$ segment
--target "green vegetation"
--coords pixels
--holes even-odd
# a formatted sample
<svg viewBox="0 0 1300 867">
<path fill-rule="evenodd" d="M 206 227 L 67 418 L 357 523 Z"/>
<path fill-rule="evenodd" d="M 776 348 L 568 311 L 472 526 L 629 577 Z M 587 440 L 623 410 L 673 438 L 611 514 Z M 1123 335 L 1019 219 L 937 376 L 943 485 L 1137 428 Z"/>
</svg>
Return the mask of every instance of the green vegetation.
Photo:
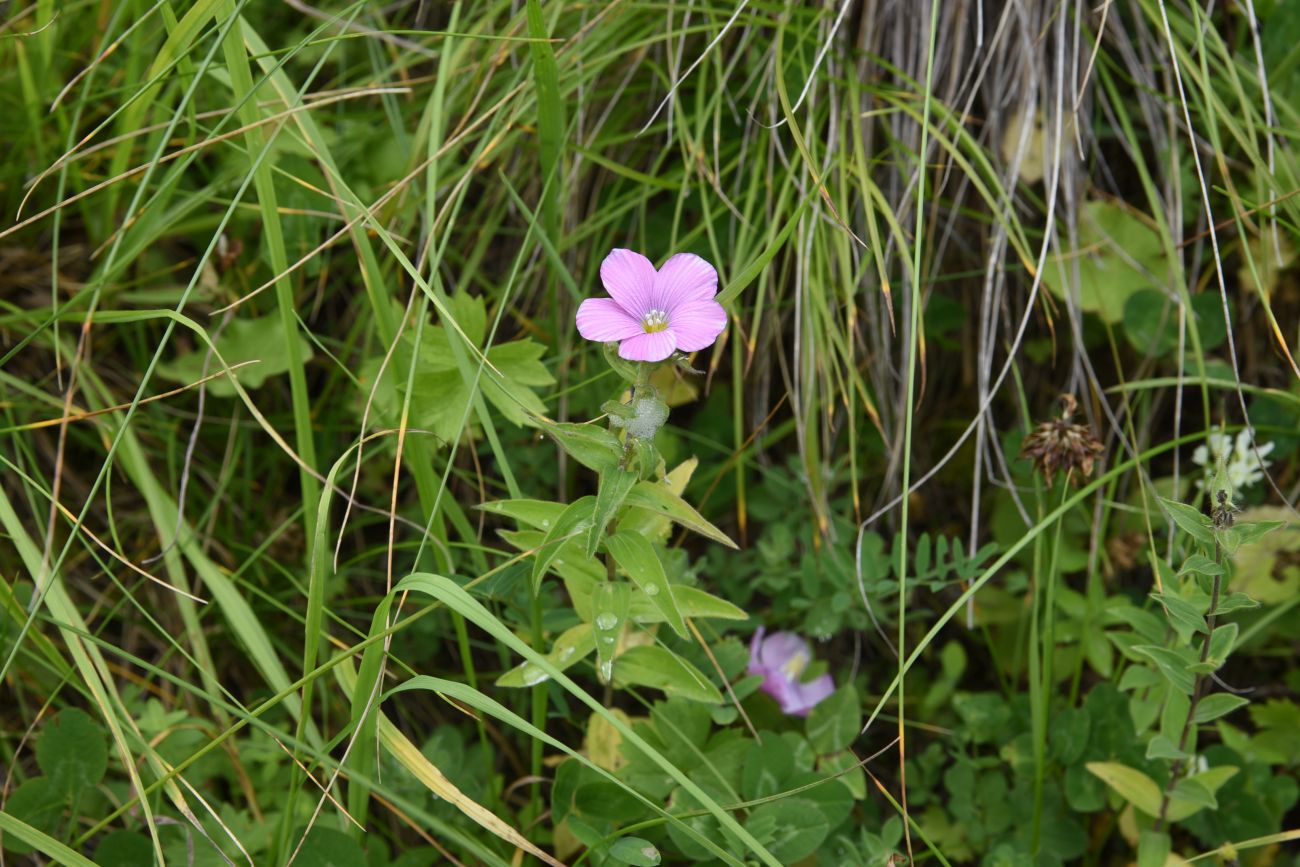
<svg viewBox="0 0 1300 867">
<path fill-rule="evenodd" d="M 1300 864 L 1300 512 L 1300 290 L 1294 252 L 1300 248 L 1300 6 L 1282 0 L 1069 2 L 728 3 L 459 0 L 376 3 L 36 0 L 0 8 L 0 863 L 99 865 L 770 865 Z M 685 252 L 712 263 L 728 324 L 714 343 L 658 361 L 583 338 L 574 319 L 582 301 L 619 294 L 600 266 L 616 247 L 643 252 L 656 267 Z M 687 342 L 677 307 L 645 303 L 636 336 Z"/>
</svg>

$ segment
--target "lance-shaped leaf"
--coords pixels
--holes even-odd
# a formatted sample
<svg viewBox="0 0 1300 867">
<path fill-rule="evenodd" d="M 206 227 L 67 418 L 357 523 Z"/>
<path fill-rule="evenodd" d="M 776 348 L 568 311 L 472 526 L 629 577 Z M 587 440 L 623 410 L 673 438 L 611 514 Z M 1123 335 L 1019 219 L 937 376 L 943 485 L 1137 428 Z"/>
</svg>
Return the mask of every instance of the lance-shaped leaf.
<svg viewBox="0 0 1300 867">
<path fill-rule="evenodd" d="M 557 522 L 566 507 L 562 503 L 532 499 L 511 499 L 484 503 L 477 507 L 484 512 L 511 518 L 523 525 L 534 527 L 546 531 Z"/>
<path fill-rule="evenodd" d="M 593 596 L 593 620 L 598 666 L 598 675 L 603 682 L 610 682 L 613 675 L 613 666 L 618 640 L 628 616 L 630 591 L 629 585 L 619 582 L 606 582 L 598 586 Z"/>
<path fill-rule="evenodd" d="M 622 459 L 623 446 L 616 436 L 608 430 L 593 424 L 547 423 L 542 426 L 570 456 L 583 465 L 598 472 L 602 472 L 617 467 Z"/>
<path fill-rule="evenodd" d="M 560 634 L 545 658 L 556 670 L 562 671 L 575 664 L 590 654 L 595 649 L 596 643 L 591 624 L 581 623 Z M 496 681 L 496 685 L 504 687 L 529 687 L 543 682 L 551 676 L 541 667 L 531 662 L 525 662 L 501 675 Z"/>
<path fill-rule="evenodd" d="M 654 482 L 644 481 L 635 485 L 629 493 L 625 501 L 628 505 L 637 507 L 666 518 L 680 525 L 734 549 L 738 547 L 726 534 L 709 522 L 679 496 L 671 491 L 666 485 Z"/>
<path fill-rule="evenodd" d="M 546 532 L 534 561 L 532 573 L 532 584 L 535 594 L 539 589 L 543 576 L 566 542 L 584 533 L 590 525 L 594 511 L 595 497 L 587 496 L 574 501 L 564 510 L 551 528 Z"/>
<path fill-rule="evenodd" d="M 617 564 L 661 612 L 666 622 L 683 638 L 687 637 L 684 621 L 675 601 L 673 589 L 668 581 L 661 562 L 652 545 L 642 536 L 628 532 L 620 532 L 605 539 L 606 548 Z"/>
<path fill-rule="evenodd" d="M 723 698 L 717 688 L 695 667 L 663 647 L 652 645 L 642 645 L 627 649 L 619 656 L 615 679 L 616 685 L 641 685 L 661 690 L 668 694 L 712 704 L 720 704 Z"/>
<path fill-rule="evenodd" d="M 601 473 L 594 510 L 593 521 L 586 540 L 586 553 L 589 558 L 594 556 L 606 527 L 638 480 L 638 474 L 616 466 L 611 469 Z"/>
</svg>

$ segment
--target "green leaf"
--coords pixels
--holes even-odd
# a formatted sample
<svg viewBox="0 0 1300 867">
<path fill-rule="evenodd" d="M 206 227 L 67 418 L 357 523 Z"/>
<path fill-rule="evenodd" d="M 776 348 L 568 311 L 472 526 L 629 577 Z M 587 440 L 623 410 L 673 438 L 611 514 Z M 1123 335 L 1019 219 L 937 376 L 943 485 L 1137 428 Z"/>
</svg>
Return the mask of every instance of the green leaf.
<svg viewBox="0 0 1300 867">
<path fill-rule="evenodd" d="M 0 817 L 5 817 L 6 812 L 14 820 L 22 823 L 36 833 L 42 835 L 52 834 L 56 829 L 68 794 L 59 787 L 48 777 L 39 776 L 27 780 L 17 787 L 7 799 L 4 812 L 0 812 Z M 32 851 L 29 836 L 20 834 L 6 834 L 3 840 L 5 850 L 18 854 L 26 854 Z"/>
<path fill-rule="evenodd" d="M 1176 651 L 1155 645 L 1140 645 L 1132 649 L 1153 660 L 1161 673 L 1178 689 L 1188 695 L 1192 692 L 1194 684 L 1194 678 L 1190 670 L 1192 662 Z"/>
<path fill-rule="evenodd" d="M 1214 545 L 1213 525 L 1210 518 L 1192 506 L 1160 497 L 1160 501 L 1176 525 L 1193 538 L 1207 545 Z"/>
<path fill-rule="evenodd" d="M 637 685 L 658 689 L 668 694 L 712 704 L 721 703 L 722 697 L 717 688 L 695 667 L 663 647 L 651 645 L 642 645 L 629 648 L 619 655 L 614 674 L 618 686 Z"/>
<path fill-rule="evenodd" d="M 542 427 L 564 450 L 572 458 L 587 468 L 603 473 L 617 467 L 622 460 L 623 446 L 617 437 L 607 429 L 593 424 L 553 423 L 543 423 Z"/>
<path fill-rule="evenodd" d="M 734 549 L 738 547 L 729 537 L 705 519 L 699 513 L 665 485 L 660 483 L 644 481 L 634 486 L 626 501 L 628 505 L 639 507 L 667 518 L 680 525 Z"/>
<path fill-rule="evenodd" d="M 1189 759 L 1189 754 L 1179 749 L 1172 739 L 1162 734 L 1156 734 L 1147 745 L 1146 759 L 1181 760 Z"/>
<path fill-rule="evenodd" d="M 1184 564 L 1177 574 L 1180 577 L 1187 574 L 1197 574 L 1211 577 L 1226 574 L 1224 567 L 1202 554 L 1194 553 L 1188 557 Z"/>
<path fill-rule="evenodd" d="M 1237 623 L 1228 623 L 1217 627 L 1211 636 L 1209 648 L 1208 659 L 1219 666 L 1226 660 L 1235 645 L 1239 629 Z"/>
<path fill-rule="evenodd" d="M 592 525 L 588 533 L 586 551 L 588 557 L 594 556 L 608 524 L 638 480 L 638 474 L 616 466 L 601 473 L 597 492 Z"/>
<path fill-rule="evenodd" d="M 1109 324 L 1122 321 L 1128 299 L 1140 290 L 1169 285 L 1169 268 L 1160 234 L 1135 212 L 1119 204 L 1096 199 L 1085 202 L 1079 217 L 1076 249 L 1055 253 L 1043 269 L 1043 281 L 1054 294 L 1064 299 L 1068 290 L 1073 295 L 1075 270 L 1077 266 L 1078 303 L 1084 311 L 1096 313 Z"/>
<path fill-rule="evenodd" d="M 1137 867 L 1164 867 L 1171 850 L 1171 839 L 1167 833 L 1152 831 L 1142 831 L 1139 839 Z"/>
<path fill-rule="evenodd" d="M 1244 593 L 1234 592 L 1225 598 L 1221 598 L 1216 609 L 1216 615 L 1222 615 L 1239 610 L 1247 610 L 1260 607 L 1260 603 Z"/>
<path fill-rule="evenodd" d="M 153 863 L 153 850 L 150 838 L 138 832 L 126 830 L 118 830 L 109 833 L 99 840 L 94 851 L 94 861 L 101 867 L 139 867 Z"/>
<path fill-rule="evenodd" d="M 783 864 L 794 864 L 813 854 L 824 841 L 830 829 L 827 819 L 812 801 L 796 796 L 759 806 L 751 812 L 745 824 L 746 829 L 760 839 L 767 840 L 769 849 Z"/>
<path fill-rule="evenodd" d="M 1140 771 L 1116 762 L 1090 762 L 1086 764 L 1087 770 L 1099 778 L 1129 803 L 1149 816 L 1154 817 L 1158 815 L 1162 798 L 1159 787 L 1150 777 Z"/>
<path fill-rule="evenodd" d="M 628 617 L 630 586 L 621 582 L 602 582 L 595 590 L 592 601 L 594 636 L 598 662 L 598 674 L 603 683 L 611 682 L 618 641 Z"/>
<path fill-rule="evenodd" d="M 340 831 L 324 827 L 316 826 L 311 829 L 298 852 L 298 857 L 304 864 L 319 865 L 319 867 L 367 867 L 366 856 L 359 844 L 348 835 Z"/>
<path fill-rule="evenodd" d="M 483 503 L 477 507 L 483 511 L 513 519 L 521 524 L 544 530 L 547 530 L 558 521 L 566 506 L 557 502 L 529 499 L 514 499 Z"/>
<path fill-rule="evenodd" d="M 215 397 L 233 397 L 237 393 L 229 378 L 234 375 L 245 389 L 257 389 L 270 378 L 289 371 L 290 358 L 280 317 L 276 313 L 261 317 L 248 319 L 237 318 L 229 322 L 214 341 L 216 352 L 210 355 L 208 346 L 202 345 L 179 356 L 170 363 L 160 363 L 155 370 L 160 377 L 175 382 L 192 383 L 206 376 L 222 372 L 222 361 L 232 368 L 239 364 L 246 364 L 231 374 L 210 380 L 206 385 L 208 392 Z M 296 337 L 303 360 L 312 358 L 312 346 L 299 333 Z"/>
<path fill-rule="evenodd" d="M 581 623 L 560 634 L 545 657 L 556 670 L 563 671 L 588 656 L 597 647 L 591 624 Z M 550 677 L 541 667 L 529 662 L 525 662 L 503 674 L 495 681 L 496 685 L 504 687 L 529 687 L 543 682 Z"/>
<path fill-rule="evenodd" d="M 856 738 L 861 728 L 861 703 L 855 689 L 846 683 L 813 708 L 809 714 L 806 726 L 807 736 L 814 750 L 820 755 L 836 753 L 848 748 Z"/>
<path fill-rule="evenodd" d="M 37 763 L 58 791 L 70 795 L 98 785 L 106 772 L 108 755 L 106 733 L 87 713 L 75 708 L 67 708 L 54 717 L 43 729 L 36 746 Z"/>
<path fill-rule="evenodd" d="M 1195 633 L 1202 633 L 1207 631 L 1207 626 L 1204 618 L 1198 609 L 1193 604 L 1179 596 L 1173 594 L 1152 592 L 1149 595 L 1163 606 L 1168 617 L 1175 626 L 1190 630 Z"/>
<path fill-rule="evenodd" d="M 674 599 L 674 589 L 667 579 L 663 566 L 653 546 L 641 536 L 631 532 L 619 532 L 605 539 L 606 548 L 617 564 L 637 586 L 660 612 L 675 632 L 683 638 L 687 637 L 685 623 Z"/>
<path fill-rule="evenodd" d="M 1152 289 L 1140 289 L 1126 299 L 1123 308 L 1123 323 L 1125 335 L 1132 346 L 1142 354 L 1158 357 L 1168 354 L 1178 346 L 1178 303 L 1162 292 Z"/>
<path fill-rule="evenodd" d="M 594 513 L 595 497 L 586 496 L 576 500 L 565 508 L 553 526 L 547 531 L 535 556 L 531 577 L 534 593 L 538 592 L 544 575 L 566 542 L 579 536 L 588 529 Z"/>
<path fill-rule="evenodd" d="M 1231 766 L 1218 766 L 1199 773 L 1180 781 L 1171 793 L 1167 817 L 1172 822 L 1180 821 L 1205 808 L 1217 809 L 1218 805 L 1216 794 L 1219 789 L 1238 772 L 1238 768 Z"/>
<path fill-rule="evenodd" d="M 744 610 L 725 600 L 692 586 L 676 585 L 673 589 L 674 598 L 679 610 L 684 617 L 702 619 L 706 618 L 734 620 L 746 620 L 749 616 Z"/>
<path fill-rule="evenodd" d="M 647 840 L 637 837 L 621 837 L 612 844 L 609 849 L 609 857 L 618 863 L 630 865 L 634 867 L 655 867 L 661 863 L 662 857 L 658 849 Z"/>
<path fill-rule="evenodd" d="M 1229 693 L 1215 693 L 1202 698 L 1197 704 L 1194 716 L 1194 723 L 1199 724 L 1207 723 L 1224 716 L 1248 704 L 1249 700 L 1241 696 L 1233 695 Z"/>
</svg>

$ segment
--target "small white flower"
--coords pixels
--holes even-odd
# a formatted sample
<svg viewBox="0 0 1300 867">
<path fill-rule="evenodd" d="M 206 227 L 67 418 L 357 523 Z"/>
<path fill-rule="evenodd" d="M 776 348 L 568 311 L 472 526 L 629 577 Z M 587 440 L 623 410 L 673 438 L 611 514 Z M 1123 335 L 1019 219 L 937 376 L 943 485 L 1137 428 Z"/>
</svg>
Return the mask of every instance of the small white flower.
<svg viewBox="0 0 1300 867">
<path fill-rule="evenodd" d="M 1219 431 L 1209 434 L 1206 445 L 1198 446 L 1192 454 L 1192 462 L 1205 468 L 1207 477 L 1213 476 L 1219 461 L 1223 460 L 1229 481 L 1234 491 L 1240 491 L 1261 481 L 1264 469 L 1271 466 L 1271 462 L 1263 459 L 1274 449 L 1275 444 L 1271 442 L 1261 443 L 1252 448 L 1253 436 L 1252 429 L 1242 429 L 1235 439 Z M 1204 489 L 1206 480 L 1196 480 L 1197 487 Z"/>
</svg>

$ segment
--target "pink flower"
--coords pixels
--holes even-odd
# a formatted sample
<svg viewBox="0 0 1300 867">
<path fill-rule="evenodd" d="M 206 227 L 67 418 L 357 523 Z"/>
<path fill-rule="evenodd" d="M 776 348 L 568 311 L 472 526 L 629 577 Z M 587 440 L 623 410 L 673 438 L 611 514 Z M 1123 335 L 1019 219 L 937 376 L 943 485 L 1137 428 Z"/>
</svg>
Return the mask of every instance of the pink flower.
<svg viewBox="0 0 1300 867">
<path fill-rule="evenodd" d="M 674 351 L 693 352 L 712 345 L 727 324 L 727 313 L 715 299 L 718 275 L 712 265 L 694 254 L 674 254 L 657 273 L 651 262 L 642 255 L 626 249 L 614 249 L 603 261 L 600 271 L 602 282 L 610 297 L 585 299 L 576 314 L 577 329 L 584 338 L 600 342 L 619 342 L 619 356 L 632 361 L 658 362 L 670 357 Z"/>
<path fill-rule="evenodd" d="M 764 680 L 760 688 L 779 702 L 783 712 L 789 715 L 807 716 L 811 709 L 835 691 L 833 679 L 828 673 L 804 684 L 800 679 L 812 658 L 808 644 L 796 634 L 780 631 L 764 639 L 765 629 L 760 627 L 754 634 L 751 644 L 751 653 L 747 674 L 762 675 Z"/>
</svg>

